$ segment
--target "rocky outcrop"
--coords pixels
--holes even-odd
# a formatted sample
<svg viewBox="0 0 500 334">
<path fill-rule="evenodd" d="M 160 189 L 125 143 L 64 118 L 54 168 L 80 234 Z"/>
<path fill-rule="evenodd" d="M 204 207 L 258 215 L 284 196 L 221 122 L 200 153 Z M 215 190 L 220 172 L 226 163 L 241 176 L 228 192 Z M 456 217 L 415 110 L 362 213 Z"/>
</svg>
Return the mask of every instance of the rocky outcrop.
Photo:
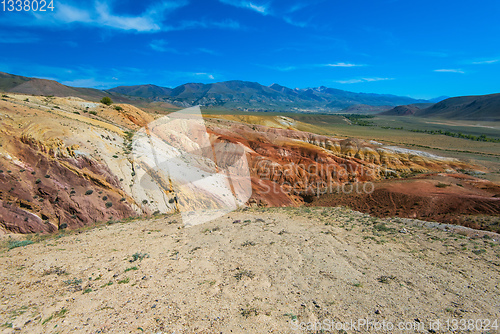
<svg viewBox="0 0 500 334">
<path fill-rule="evenodd" d="M 231 178 L 231 190 L 249 188 L 249 178 L 253 192 L 247 204 L 259 206 L 296 206 L 311 201 L 314 195 L 339 186 L 400 177 L 413 173 L 450 171 L 470 167 L 456 159 L 447 159 L 423 152 L 382 145 L 352 138 L 342 139 L 297 130 L 301 123 L 286 117 L 258 117 L 254 115 L 230 115 L 201 119 L 201 133 L 179 123 L 177 129 L 170 123 L 164 123 L 138 108 L 125 104 L 106 106 L 76 98 L 56 98 L 16 95 L 0 100 L 0 228 L 5 231 L 18 233 L 45 232 L 88 225 L 94 222 L 121 219 L 135 215 L 174 212 L 181 207 L 192 209 L 224 206 L 230 194 L 214 194 L 218 184 L 208 184 L 203 193 L 190 186 L 191 172 L 214 175 L 218 167 L 202 156 L 216 153 L 218 166 L 232 166 L 243 151 L 251 173 L 245 179 Z M 148 131 L 156 134 L 158 140 L 169 141 L 178 149 L 201 154 L 200 158 L 175 164 L 178 179 L 157 173 L 154 158 L 160 151 L 151 150 L 148 143 Z M 142 146 L 133 146 L 140 133 L 146 136 Z"/>
<path fill-rule="evenodd" d="M 279 198 L 286 205 L 301 204 L 308 195 L 347 183 L 358 183 L 402 176 L 410 173 L 437 172 L 467 167 L 467 165 L 455 159 L 444 158 L 418 151 L 385 146 L 378 143 L 354 139 L 340 139 L 296 130 L 292 128 L 279 128 L 234 121 L 232 117 L 224 123 L 217 119 L 207 122 L 213 142 L 222 141 L 229 141 L 240 144 L 247 148 L 253 184 L 253 202 L 262 205 L 275 205 Z"/>
</svg>

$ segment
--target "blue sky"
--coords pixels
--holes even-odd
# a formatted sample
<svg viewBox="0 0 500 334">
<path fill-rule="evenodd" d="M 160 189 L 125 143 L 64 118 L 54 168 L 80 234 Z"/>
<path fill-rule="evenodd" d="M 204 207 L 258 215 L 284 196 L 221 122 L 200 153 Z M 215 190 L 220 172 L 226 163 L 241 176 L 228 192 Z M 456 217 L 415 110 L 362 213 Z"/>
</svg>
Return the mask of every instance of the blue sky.
<svg viewBox="0 0 500 334">
<path fill-rule="evenodd" d="M 325 86 L 358 92 L 387 93 L 421 98 L 496 93 L 500 92 L 500 24 L 500 0 L 463 1 L 352 0 L 346 1 L 296 0 L 181 0 L 158 1 L 95 0 L 81 1 L 54 1 L 54 11 L 29 13 L 0 11 L 0 71 L 23 75 L 54 79 L 68 85 L 99 88 L 148 83 L 170 87 L 189 82 L 207 83 L 234 79 L 253 81 L 266 85 L 276 83 L 293 88 Z"/>
</svg>

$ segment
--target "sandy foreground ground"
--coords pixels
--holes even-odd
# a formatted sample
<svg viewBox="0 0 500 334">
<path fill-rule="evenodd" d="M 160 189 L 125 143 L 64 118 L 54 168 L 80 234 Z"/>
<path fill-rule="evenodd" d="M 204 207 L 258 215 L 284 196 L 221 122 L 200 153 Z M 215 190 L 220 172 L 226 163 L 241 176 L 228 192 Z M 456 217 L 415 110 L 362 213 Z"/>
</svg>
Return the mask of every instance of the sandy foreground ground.
<svg viewBox="0 0 500 334">
<path fill-rule="evenodd" d="M 0 333 L 372 333 L 497 333 L 500 328 L 500 247 L 496 234 L 466 236 L 462 230 L 449 230 L 406 219 L 379 219 L 344 208 L 282 208 L 240 210 L 208 223 L 184 229 L 179 215 L 102 225 L 98 227 L 56 235 L 23 247 L 0 250 Z M 3 245 L 8 245 L 9 236 L 2 236 Z"/>
</svg>

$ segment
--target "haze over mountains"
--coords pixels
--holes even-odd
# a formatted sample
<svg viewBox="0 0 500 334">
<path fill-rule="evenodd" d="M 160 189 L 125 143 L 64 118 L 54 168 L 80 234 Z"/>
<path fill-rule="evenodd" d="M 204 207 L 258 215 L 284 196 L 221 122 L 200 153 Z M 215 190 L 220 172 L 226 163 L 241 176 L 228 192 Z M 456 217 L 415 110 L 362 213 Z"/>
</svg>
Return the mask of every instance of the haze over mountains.
<svg viewBox="0 0 500 334">
<path fill-rule="evenodd" d="M 182 106 L 199 105 L 213 107 L 235 108 L 245 110 L 296 111 L 305 111 L 309 110 L 322 111 L 339 111 L 355 105 L 390 106 L 427 101 L 392 95 L 356 93 L 321 86 L 316 88 L 293 89 L 276 84 L 265 86 L 255 82 L 233 80 L 229 81 L 210 84 L 190 83 L 182 85 L 172 89 L 150 85 L 126 86 L 117 87 L 106 91 L 116 94 L 167 102 Z"/>
<path fill-rule="evenodd" d="M 89 100 L 97 101 L 106 96 L 111 96 L 115 102 L 142 104 L 161 101 L 165 106 L 182 108 L 198 105 L 211 108 L 234 109 L 249 111 L 323 112 L 328 113 L 342 112 L 347 113 L 381 113 L 381 115 L 398 116 L 441 117 L 453 119 L 494 121 L 500 119 L 500 94 L 448 98 L 444 96 L 429 100 L 422 100 L 387 94 L 356 93 L 322 86 L 317 88 L 293 89 L 277 84 L 266 86 L 253 82 L 235 80 L 209 84 L 197 83 L 187 83 L 174 88 L 162 87 L 150 84 L 145 85 L 121 86 L 105 90 L 67 86 L 52 80 L 26 77 L 0 72 L 0 91 L 34 95 L 50 95 L 60 97 L 74 96 Z"/>
<path fill-rule="evenodd" d="M 189 83 L 173 88 L 169 88 L 152 85 L 121 86 L 107 90 L 101 90 L 89 88 L 81 88 L 66 86 L 52 80 L 24 77 L 0 72 L 0 90 L 18 93 L 38 95 L 52 95 L 60 97 L 73 96 L 89 99 L 97 100 L 106 95 L 112 95 L 116 101 L 125 102 L 132 100 L 159 101 L 170 103 L 180 107 L 186 107 L 196 105 L 233 109 L 271 111 L 316 111 L 331 112 L 340 111 L 356 105 L 373 106 L 373 111 L 387 110 L 394 106 L 407 104 L 429 102 L 425 100 L 418 100 L 411 98 L 385 94 L 356 93 L 322 86 L 317 88 L 293 89 L 276 84 L 265 86 L 255 82 L 240 81 L 236 80 L 210 84 L 194 83 Z M 370 110 L 369 106 L 362 109 Z"/>
</svg>

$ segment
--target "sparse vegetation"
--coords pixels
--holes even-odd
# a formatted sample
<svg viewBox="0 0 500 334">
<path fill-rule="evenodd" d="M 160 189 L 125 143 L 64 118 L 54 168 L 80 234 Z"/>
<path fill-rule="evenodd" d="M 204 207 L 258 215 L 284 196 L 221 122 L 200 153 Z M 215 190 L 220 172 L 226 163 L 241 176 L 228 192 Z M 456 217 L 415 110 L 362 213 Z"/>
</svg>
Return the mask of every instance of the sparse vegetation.
<svg viewBox="0 0 500 334">
<path fill-rule="evenodd" d="M 123 279 L 118 281 L 117 283 L 120 284 L 126 284 L 130 282 L 130 278 L 127 277 Z"/>
<path fill-rule="evenodd" d="M 379 223 L 373 226 L 374 230 L 381 232 L 395 232 L 395 229 L 387 226 L 385 223 Z"/>
<path fill-rule="evenodd" d="M 207 228 L 202 231 L 202 232 L 206 234 L 207 233 L 212 233 L 220 230 L 221 229 L 217 226 L 212 228 Z"/>
<path fill-rule="evenodd" d="M 255 242 L 251 241 L 246 241 L 240 245 L 243 247 L 252 246 L 254 246 L 257 244 Z"/>
<path fill-rule="evenodd" d="M 237 273 L 233 276 L 238 280 L 240 280 L 244 278 L 245 277 L 249 277 L 247 278 L 253 279 L 255 276 L 256 275 L 252 272 L 248 270 L 239 269 Z"/>
<path fill-rule="evenodd" d="M 123 272 L 134 271 L 138 270 L 138 267 L 136 266 L 132 266 L 134 267 L 130 267 L 124 270 L 126 271 Z"/>
<path fill-rule="evenodd" d="M 102 288 L 112 285 L 113 283 L 114 282 L 110 281 L 109 282 L 102 285 L 101 288 Z"/>
<path fill-rule="evenodd" d="M 386 284 L 390 282 L 391 281 L 396 279 L 396 277 L 392 275 L 387 276 L 385 275 L 381 276 L 377 279 L 380 283 L 386 283 Z"/>
<path fill-rule="evenodd" d="M 257 309 L 254 307 L 250 307 L 248 308 L 242 308 L 241 311 L 241 315 L 247 318 L 253 315 L 253 316 L 257 316 L 259 314 Z"/>
<path fill-rule="evenodd" d="M 100 101 L 101 103 L 109 106 L 109 105 L 113 104 L 113 102 L 111 98 L 107 96 L 103 97 Z"/>
<path fill-rule="evenodd" d="M 10 250 L 19 247 L 23 247 L 34 243 L 33 241 L 29 240 L 23 240 L 21 241 L 17 240 L 13 240 L 9 239 L 7 242 L 7 248 Z"/>
<path fill-rule="evenodd" d="M 93 194 L 93 190 L 87 190 L 85 193 L 85 195 L 89 195 Z"/>
<path fill-rule="evenodd" d="M 352 123 L 350 124 L 361 126 L 372 126 L 374 125 L 373 122 L 367 121 L 367 119 L 371 119 L 375 117 L 372 115 L 354 114 L 351 114 L 347 115 L 342 115 Z"/>
<path fill-rule="evenodd" d="M 145 258 L 149 258 L 149 255 L 150 254 L 137 252 L 132 255 L 132 259 L 128 261 L 130 262 L 134 262 L 138 260 L 141 261 Z"/>
<path fill-rule="evenodd" d="M 69 285 L 78 285 L 82 283 L 82 279 L 79 279 L 75 277 L 75 278 L 68 280 L 63 281 L 64 284 Z"/>
</svg>

